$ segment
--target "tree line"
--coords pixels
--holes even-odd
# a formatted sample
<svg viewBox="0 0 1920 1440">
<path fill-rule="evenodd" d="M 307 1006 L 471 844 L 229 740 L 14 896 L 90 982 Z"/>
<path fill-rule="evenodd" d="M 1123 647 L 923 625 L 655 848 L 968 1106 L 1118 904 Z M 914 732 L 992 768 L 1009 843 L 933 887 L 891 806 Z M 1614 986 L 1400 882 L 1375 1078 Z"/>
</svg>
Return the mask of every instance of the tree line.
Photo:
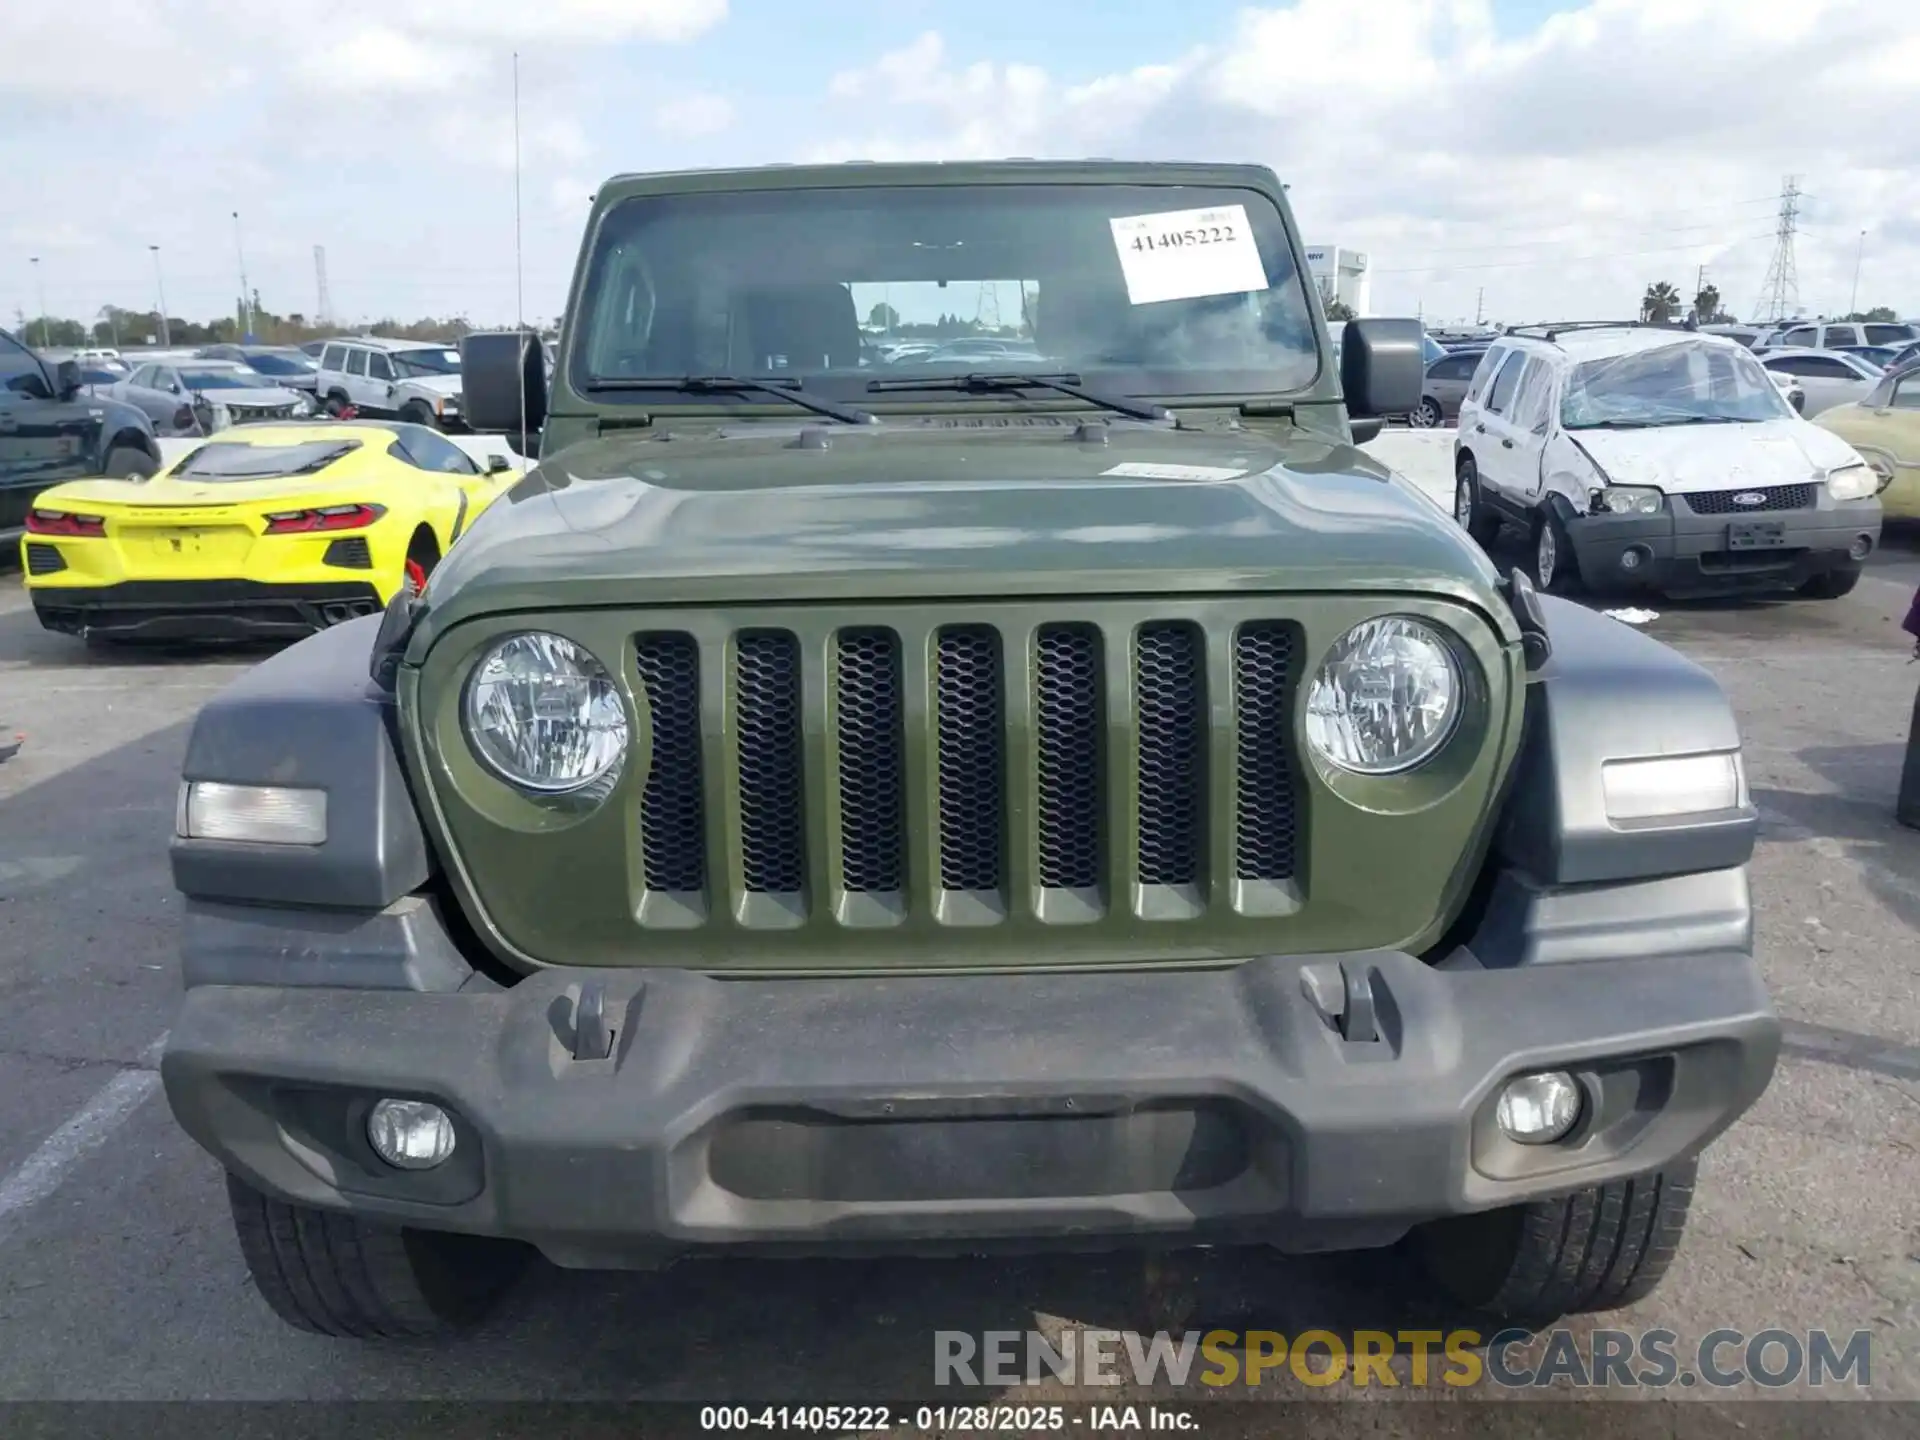
<svg viewBox="0 0 1920 1440">
<path fill-rule="evenodd" d="M 1687 316 L 1699 324 L 1738 324 L 1735 317 L 1723 308 L 1721 294 L 1713 284 L 1706 284 L 1699 289 L 1690 306 L 1686 306 L 1679 291 L 1670 282 L 1660 281 L 1648 285 L 1641 301 L 1640 320 L 1664 324 Z M 1892 308 L 1881 306 L 1830 318 L 1845 322 L 1897 322 L 1900 318 Z"/>
<path fill-rule="evenodd" d="M 167 343 L 176 346 L 242 343 L 247 335 L 238 313 L 200 322 L 168 314 L 163 321 L 157 310 L 106 305 L 91 322 L 69 317 L 16 315 L 19 338 L 31 345 L 53 348 L 109 347 L 119 349 Z M 474 328 L 465 318 L 426 318 L 404 321 L 389 316 L 362 328 L 325 323 L 296 312 L 280 316 L 261 308 L 256 292 L 250 318 L 253 343 L 264 345 L 293 345 L 346 333 L 369 334 L 401 339 L 455 343 Z"/>
</svg>

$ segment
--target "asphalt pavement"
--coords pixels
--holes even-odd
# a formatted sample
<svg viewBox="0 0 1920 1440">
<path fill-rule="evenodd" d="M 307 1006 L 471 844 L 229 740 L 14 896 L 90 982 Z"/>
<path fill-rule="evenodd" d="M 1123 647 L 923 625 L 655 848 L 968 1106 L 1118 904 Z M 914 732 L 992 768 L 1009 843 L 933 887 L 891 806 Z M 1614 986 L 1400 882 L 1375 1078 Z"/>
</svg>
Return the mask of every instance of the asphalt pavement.
<svg viewBox="0 0 1920 1440">
<path fill-rule="evenodd" d="M 177 1130 L 159 1093 L 153 1060 L 177 1002 L 177 913 L 164 859 L 187 727 L 198 705 L 260 653 L 102 653 L 40 630 L 13 572 L 0 577 L 0 730 L 23 733 L 23 749 L 0 773 L 0 1399 L 625 1399 L 850 1402 L 925 1394 L 937 1331 L 1136 1325 L 1168 1311 L 1167 1286 L 1181 1287 L 1180 1314 L 1244 1329 L 1396 1330 L 1458 1321 L 1413 1280 L 1401 1253 L 1302 1259 L 1236 1250 L 1152 1271 L 1134 1256 L 895 1262 L 691 1262 L 659 1275 L 577 1275 L 539 1265 L 482 1332 L 455 1345 L 386 1347 L 308 1337 L 281 1326 L 252 1291 L 231 1234 L 218 1169 Z M 1623 1315 L 1582 1318 L 1573 1329 L 1668 1327 L 1688 1344 L 1719 1328 L 1872 1333 L 1871 1397 L 1920 1399 L 1920 840 L 1890 816 L 1919 672 L 1897 625 L 1920 579 L 1920 543 L 1907 536 L 1882 553 L 1855 594 L 1843 600 L 1664 605 L 1647 628 L 1712 670 L 1736 704 L 1765 831 L 1752 869 L 1761 960 L 1789 1031 L 1788 1052 L 1768 1096 L 1705 1157 L 1691 1229 L 1665 1286 Z M 1323 1394 L 1278 1371 L 1259 1393 L 1277 1397 Z M 1204 1433 L 1260 1433 L 1260 1422 L 1224 1412 Z M 1062 1398 L 1050 1383 L 1020 1398 Z M 1394 1421 L 1352 1422 L 1392 1434 Z"/>
</svg>

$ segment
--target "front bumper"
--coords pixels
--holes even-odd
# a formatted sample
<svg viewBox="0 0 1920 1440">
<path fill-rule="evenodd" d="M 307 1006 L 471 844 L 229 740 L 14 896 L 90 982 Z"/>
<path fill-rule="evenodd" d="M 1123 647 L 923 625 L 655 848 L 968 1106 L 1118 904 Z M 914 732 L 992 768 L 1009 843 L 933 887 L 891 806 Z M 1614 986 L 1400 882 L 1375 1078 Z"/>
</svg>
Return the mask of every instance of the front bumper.
<svg viewBox="0 0 1920 1440">
<path fill-rule="evenodd" d="M 32 588 L 31 594 L 40 623 L 49 630 L 76 635 L 97 635 L 112 639 L 166 641 L 273 639 L 300 638 L 345 620 L 375 613 L 383 607 L 378 590 L 368 581 L 285 585 L 238 580 L 145 580 L 90 587 L 59 585 Z"/>
<path fill-rule="evenodd" d="M 1676 595 L 1706 595 L 1794 589 L 1838 567 L 1856 564 L 1879 543 L 1883 511 L 1877 499 L 1822 504 L 1816 508 L 1695 514 L 1681 496 L 1672 496 L 1661 513 L 1650 515 L 1598 514 L 1571 518 L 1566 528 L 1585 584 L 1598 590 L 1641 589 Z M 1732 548 L 1729 527 L 1756 522 L 1781 525 L 1782 544 L 1761 548 Z"/>
<path fill-rule="evenodd" d="M 1251 1239 L 1298 1251 L 1387 1245 L 1425 1218 L 1494 1207 L 1659 1168 L 1711 1141 L 1764 1091 L 1775 1061 L 1779 1030 L 1750 955 L 1713 950 L 1686 956 L 1445 969 L 1400 952 L 1254 960 L 1220 969 L 947 977 L 719 980 L 684 971 L 546 970 L 510 989 L 435 993 L 198 983 L 189 990 L 161 1067 L 173 1113 L 196 1141 L 252 1184 L 293 1201 L 427 1227 L 525 1239 L 566 1266 L 650 1265 L 688 1248 L 720 1246 L 796 1251 L 930 1251 Z M 1588 1121 L 1559 1145 L 1521 1148 L 1501 1136 L 1492 1118 L 1498 1087 L 1517 1072 L 1570 1068 L 1589 1089 Z M 385 1168 L 364 1141 L 365 1109 L 380 1095 L 432 1098 L 455 1115 L 457 1151 L 438 1171 Z M 584 986 L 603 986 L 611 1055 L 577 1061 L 574 1015 Z M 1375 1038 L 1348 1038 L 1365 1027 L 1341 1000 L 1343 973 L 1369 977 Z"/>
</svg>

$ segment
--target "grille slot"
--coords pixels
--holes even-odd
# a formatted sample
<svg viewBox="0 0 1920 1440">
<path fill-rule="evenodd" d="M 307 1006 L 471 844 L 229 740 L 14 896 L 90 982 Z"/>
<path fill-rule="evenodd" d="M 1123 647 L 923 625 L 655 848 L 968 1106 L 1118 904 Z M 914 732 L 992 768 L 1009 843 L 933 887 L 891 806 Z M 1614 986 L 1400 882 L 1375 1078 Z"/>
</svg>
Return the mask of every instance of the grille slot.
<svg viewBox="0 0 1920 1440">
<path fill-rule="evenodd" d="M 889 630 L 873 629 L 840 630 L 836 638 L 836 753 L 840 803 L 839 828 L 844 890 L 860 893 L 895 893 L 904 890 L 905 792 L 903 682 L 898 638 Z"/>
<path fill-rule="evenodd" d="M 68 567 L 57 547 L 46 544 L 30 542 L 25 547 L 27 572 L 32 575 L 47 575 L 64 571 Z"/>
<path fill-rule="evenodd" d="M 328 565 L 345 568 L 372 569 L 372 560 L 368 541 L 363 535 L 338 539 L 330 542 L 323 556 L 323 562 Z"/>
<path fill-rule="evenodd" d="M 935 665 L 939 865 L 941 886 L 948 891 L 998 891 L 1004 874 L 1003 816 L 1005 812 L 1004 719 L 1000 636 L 988 626 L 947 627 L 937 633 Z"/>
<path fill-rule="evenodd" d="M 636 668 L 647 702 L 652 732 L 651 766 L 641 797 L 640 820 L 643 878 L 648 891 L 683 894 L 704 892 L 707 880 L 700 752 L 699 652 L 691 635 L 676 633 L 641 634 L 636 640 Z"/>
<path fill-rule="evenodd" d="M 1101 771 L 1102 677 L 1099 632 L 1085 625 L 1052 625 L 1038 631 L 1035 668 L 1034 731 L 1037 777 L 1038 878 L 1044 888 L 1096 890 L 1101 876 L 1102 775 Z"/>
<path fill-rule="evenodd" d="M 1234 661 L 1237 719 L 1236 756 L 1235 875 L 1241 880 L 1285 880 L 1295 876 L 1296 795 L 1291 726 L 1293 689 L 1294 633 L 1289 625 L 1263 621 L 1241 627 L 1235 636 Z"/>
<path fill-rule="evenodd" d="M 1137 860 L 1140 884 L 1189 887 L 1199 882 L 1204 844 L 1205 722 L 1204 649 L 1198 629 L 1187 622 L 1158 622 L 1140 627 L 1135 640 L 1135 685 L 1137 697 Z"/>
<path fill-rule="evenodd" d="M 797 640 L 787 631 L 744 632 L 737 641 L 735 691 L 742 880 L 746 892 L 793 894 L 804 889 L 804 829 L 802 775 L 801 677 Z"/>
<path fill-rule="evenodd" d="M 1753 515 L 1771 511 L 1811 509 L 1816 504 L 1817 488 L 1813 483 L 1796 483 L 1771 487 L 1754 487 L 1754 492 L 1763 494 L 1767 497 L 1763 504 L 1755 506 L 1734 505 L 1732 498 L 1733 494 L 1750 493 L 1746 491 L 1685 492 L 1680 495 L 1693 513 L 1703 515 Z"/>
</svg>

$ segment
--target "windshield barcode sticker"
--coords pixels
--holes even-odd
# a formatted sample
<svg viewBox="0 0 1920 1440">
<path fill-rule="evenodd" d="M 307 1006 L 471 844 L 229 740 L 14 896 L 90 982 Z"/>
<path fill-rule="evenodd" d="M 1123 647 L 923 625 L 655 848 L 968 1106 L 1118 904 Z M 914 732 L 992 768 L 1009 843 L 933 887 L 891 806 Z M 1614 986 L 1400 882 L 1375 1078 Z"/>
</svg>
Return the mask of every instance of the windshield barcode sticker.
<svg viewBox="0 0 1920 1440">
<path fill-rule="evenodd" d="M 1242 204 L 1114 218 L 1110 222 L 1130 301 L 1134 305 L 1267 290 L 1269 281 Z"/>
</svg>

